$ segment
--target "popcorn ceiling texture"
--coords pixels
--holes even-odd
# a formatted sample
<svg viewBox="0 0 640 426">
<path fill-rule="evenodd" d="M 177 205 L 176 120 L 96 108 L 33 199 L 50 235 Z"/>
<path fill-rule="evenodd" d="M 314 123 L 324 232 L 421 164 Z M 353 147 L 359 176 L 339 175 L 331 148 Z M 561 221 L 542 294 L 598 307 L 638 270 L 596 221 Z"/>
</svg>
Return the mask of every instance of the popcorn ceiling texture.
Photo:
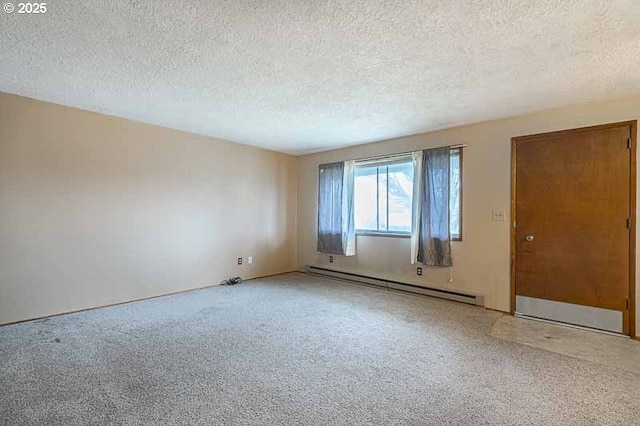
<svg viewBox="0 0 640 426">
<path fill-rule="evenodd" d="M 48 101 L 280 151 L 299 154 L 379 140 L 603 98 L 612 98 L 640 92 L 640 0 L 497 1 L 403 0 L 300 1 L 296 0 L 234 1 L 54 1 L 44 15 L 0 14 L 0 91 Z"/>
</svg>

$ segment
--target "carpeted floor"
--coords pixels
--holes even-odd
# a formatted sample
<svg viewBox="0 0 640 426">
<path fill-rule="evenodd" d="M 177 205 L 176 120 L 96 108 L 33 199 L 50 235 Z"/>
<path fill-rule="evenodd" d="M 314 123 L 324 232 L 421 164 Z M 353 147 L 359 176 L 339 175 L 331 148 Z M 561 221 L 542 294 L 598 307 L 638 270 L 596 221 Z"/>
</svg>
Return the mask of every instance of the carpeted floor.
<svg viewBox="0 0 640 426">
<path fill-rule="evenodd" d="M 558 424 L 625 425 L 640 424 L 640 374 L 575 358 L 489 336 L 488 332 L 502 314 L 480 308 L 328 280 L 296 273 L 246 282 L 234 287 L 215 287 L 172 296 L 0 328 L 0 424 L 437 424 Z"/>
</svg>

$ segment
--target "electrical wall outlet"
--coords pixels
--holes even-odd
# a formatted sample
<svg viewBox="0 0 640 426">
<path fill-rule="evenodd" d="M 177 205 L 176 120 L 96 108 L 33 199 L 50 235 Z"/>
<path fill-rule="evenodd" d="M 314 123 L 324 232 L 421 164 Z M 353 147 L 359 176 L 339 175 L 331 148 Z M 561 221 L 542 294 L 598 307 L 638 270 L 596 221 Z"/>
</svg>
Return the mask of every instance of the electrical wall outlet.
<svg viewBox="0 0 640 426">
<path fill-rule="evenodd" d="M 242 265 L 243 261 L 243 258 L 241 257 L 239 257 L 237 261 L 238 266 L 239 265 Z"/>
<path fill-rule="evenodd" d="M 492 214 L 492 221 L 496 221 L 503 222 L 505 219 L 505 212 L 503 211 L 493 211 Z"/>
<path fill-rule="evenodd" d="M 253 262 L 253 258 L 252 256 L 248 256 L 247 258 L 247 262 L 248 264 L 252 264 Z"/>
<path fill-rule="evenodd" d="M 334 259 L 333 256 L 329 256 L 329 262 L 332 263 L 333 263 Z"/>
<path fill-rule="evenodd" d="M 422 269 L 421 267 L 417 267 L 417 274 L 418 276 L 422 276 Z"/>
</svg>

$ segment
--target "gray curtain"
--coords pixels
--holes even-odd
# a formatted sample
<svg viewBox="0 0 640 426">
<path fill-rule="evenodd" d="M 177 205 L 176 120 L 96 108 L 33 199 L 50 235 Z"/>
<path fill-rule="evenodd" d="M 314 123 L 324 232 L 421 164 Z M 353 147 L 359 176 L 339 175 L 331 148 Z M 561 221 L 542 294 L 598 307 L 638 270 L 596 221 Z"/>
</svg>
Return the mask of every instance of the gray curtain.
<svg viewBox="0 0 640 426">
<path fill-rule="evenodd" d="M 355 255 L 355 247 L 354 204 L 353 198 L 354 184 L 354 162 L 339 162 L 319 165 L 318 217 L 318 229 L 317 250 L 323 253 L 343 255 Z"/>
<path fill-rule="evenodd" d="M 450 187 L 450 147 L 444 147 L 423 151 L 422 166 L 422 173 L 420 177 L 419 222 L 417 261 L 428 266 L 438 266 L 445 267 L 452 266 L 449 207 Z"/>
</svg>

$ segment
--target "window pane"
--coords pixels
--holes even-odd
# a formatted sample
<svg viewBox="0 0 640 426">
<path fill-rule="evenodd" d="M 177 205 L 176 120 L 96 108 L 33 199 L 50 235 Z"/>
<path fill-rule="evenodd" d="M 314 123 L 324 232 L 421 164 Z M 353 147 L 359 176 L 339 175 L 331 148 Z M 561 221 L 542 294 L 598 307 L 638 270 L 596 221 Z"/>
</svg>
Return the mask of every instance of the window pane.
<svg viewBox="0 0 640 426">
<path fill-rule="evenodd" d="M 411 232 L 411 224 L 413 180 L 413 163 L 408 160 L 404 162 L 387 165 L 370 165 L 357 167 L 355 181 L 355 211 L 356 229 L 368 231 L 387 232 Z"/>
<path fill-rule="evenodd" d="M 355 221 L 356 229 L 367 230 L 377 230 L 377 166 L 357 167 L 355 173 L 355 191 L 354 199 Z"/>
<path fill-rule="evenodd" d="M 388 230 L 387 204 L 387 166 L 378 167 L 378 230 L 385 232 Z"/>
<path fill-rule="evenodd" d="M 460 227 L 461 217 L 460 201 L 461 193 L 461 152 L 459 148 L 457 149 L 452 149 L 450 157 L 450 233 L 452 237 L 460 238 L 461 234 L 461 225 Z"/>
<path fill-rule="evenodd" d="M 407 162 L 388 166 L 388 179 L 387 183 L 389 203 L 389 231 L 396 232 L 411 232 L 412 203 L 413 181 L 413 166 L 412 162 Z"/>
</svg>

